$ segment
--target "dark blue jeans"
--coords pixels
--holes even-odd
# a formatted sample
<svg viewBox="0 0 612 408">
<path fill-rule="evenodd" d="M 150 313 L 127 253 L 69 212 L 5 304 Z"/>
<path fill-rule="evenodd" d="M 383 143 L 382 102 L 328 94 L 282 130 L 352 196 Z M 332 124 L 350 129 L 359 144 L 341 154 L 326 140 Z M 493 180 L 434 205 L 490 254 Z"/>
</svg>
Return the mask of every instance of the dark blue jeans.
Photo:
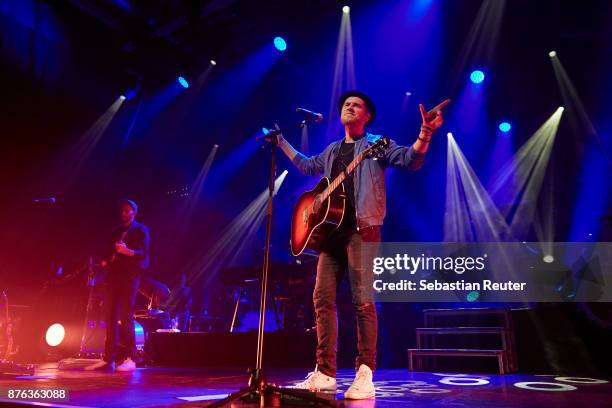
<svg viewBox="0 0 612 408">
<path fill-rule="evenodd" d="M 316 318 L 317 338 L 318 342 L 316 356 L 318 370 L 329 376 L 336 377 L 337 338 L 338 330 L 336 300 L 336 293 L 338 285 L 348 270 L 352 296 L 352 303 L 356 314 L 358 342 L 358 353 L 355 364 L 357 369 L 362 363 L 374 370 L 376 366 L 377 320 L 376 309 L 372 294 L 373 273 L 370 266 L 363 264 L 363 256 L 368 257 L 374 256 L 378 250 L 378 245 L 363 246 L 364 242 L 376 243 L 380 242 L 380 227 L 376 226 L 354 231 L 336 233 L 321 253 L 318 260 L 316 281 L 313 297 Z"/>
<path fill-rule="evenodd" d="M 134 360 L 136 356 L 136 351 L 134 325 L 134 311 L 136 298 L 140 282 L 140 275 L 128 275 L 119 277 L 112 276 L 107 282 L 107 308 L 106 331 L 105 353 L 104 360 L 108 362 L 116 361 L 121 362 L 128 357 Z M 124 346 L 124 350 L 119 350 L 118 346 L 120 342 Z"/>
</svg>

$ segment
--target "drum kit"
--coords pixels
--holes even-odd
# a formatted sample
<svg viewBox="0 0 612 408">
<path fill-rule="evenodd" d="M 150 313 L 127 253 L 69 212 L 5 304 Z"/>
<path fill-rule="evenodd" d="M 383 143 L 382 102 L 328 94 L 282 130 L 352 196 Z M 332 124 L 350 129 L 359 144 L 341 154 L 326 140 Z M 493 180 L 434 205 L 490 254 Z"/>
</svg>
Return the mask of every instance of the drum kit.
<svg viewBox="0 0 612 408">
<path fill-rule="evenodd" d="M 225 294 L 216 299 L 218 308 L 213 315 L 207 313 L 192 315 L 188 318 L 187 331 L 208 332 L 251 331 L 256 329 L 258 318 L 256 307 L 258 295 L 258 267 L 240 267 L 226 269 L 221 275 Z M 312 273 L 305 270 L 304 265 L 296 264 L 271 264 L 271 300 L 267 312 L 267 331 L 288 330 L 309 330 L 312 326 L 312 313 L 308 312 L 310 305 L 310 286 L 314 277 Z M 65 275 L 63 280 L 70 280 L 86 275 L 87 301 L 77 358 L 99 358 L 103 353 L 106 328 L 105 321 L 105 287 L 104 283 L 105 271 L 103 267 L 90 259 L 84 265 L 73 273 Z M 178 332 L 178 319 L 169 310 L 171 291 L 166 284 L 149 276 L 144 276 L 138 291 L 141 308 L 135 312 L 134 320 L 137 350 L 146 355 L 146 345 L 149 335 L 154 332 Z M 15 322 L 20 320 L 11 315 L 11 311 L 31 308 L 27 305 L 9 304 L 6 292 L 2 291 L 0 295 L 0 364 L 10 362 L 21 349 L 15 340 Z"/>
<path fill-rule="evenodd" d="M 149 334 L 158 330 L 168 330 L 172 329 L 173 320 L 169 312 L 164 308 L 171 292 L 168 286 L 163 283 L 148 276 L 143 276 L 138 292 L 141 297 L 137 303 L 143 304 L 142 300 L 146 301 L 146 308 L 136 311 L 134 315 L 134 326 L 136 345 L 137 350 L 141 353 L 145 353 L 145 345 Z M 105 334 L 104 308 L 105 298 L 104 277 L 105 273 L 104 269 L 90 261 L 87 267 L 88 275 L 87 284 L 89 292 L 79 353 L 78 357 L 98 357 L 103 353 Z"/>
</svg>

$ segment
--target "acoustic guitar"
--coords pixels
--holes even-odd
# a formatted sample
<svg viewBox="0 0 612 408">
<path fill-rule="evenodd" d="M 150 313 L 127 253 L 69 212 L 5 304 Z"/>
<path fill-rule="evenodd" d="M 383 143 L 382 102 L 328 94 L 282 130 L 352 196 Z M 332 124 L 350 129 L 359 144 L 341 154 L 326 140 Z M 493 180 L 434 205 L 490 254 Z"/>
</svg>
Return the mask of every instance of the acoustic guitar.
<svg viewBox="0 0 612 408">
<path fill-rule="evenodd" d="M 327 177 L 322 178 L 313 189 L 302 194 L 298 199 L 293 211 L 291 229 L 291 251 L 294 256 L 298 256 L 307 248 L 319 252 L 322 245 L 333 231 L 337 229 L 344 217 L 346 196 L 342 182 L 367 158 L 379 158 L 390 142 L 388 137 L 382 137 L 357 155 L 351 163 L 346 167 L 345 171 L 340 174 L 332 181 Z"/>
</svg>

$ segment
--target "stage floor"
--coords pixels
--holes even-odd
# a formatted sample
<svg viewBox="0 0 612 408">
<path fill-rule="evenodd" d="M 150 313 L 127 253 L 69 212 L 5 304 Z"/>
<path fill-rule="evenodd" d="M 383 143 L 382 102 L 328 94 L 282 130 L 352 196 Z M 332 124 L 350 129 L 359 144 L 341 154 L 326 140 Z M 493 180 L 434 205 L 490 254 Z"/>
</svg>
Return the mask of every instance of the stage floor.
<svg viewBox="0 0 612 408">
<path fill-rule="evenodd" d="M 522 374 L 500 375 L 449 374 L 425 372 L 410 372 L 406 370 L 378 370 L 374 377 L 377 388 L 376 400 L 356 401 L 340 401 L 351 407 L 389 407 L 393 406 L 428 407 L 537 407 L 612 407 L 612 385 L 607 379 L 526 375 Z M 188 407 L 205 406 L 211 403 L 208 399 L 215 398 L 244 386 L 248 377 L 244 368 L 195 369 L 158 367 L 140 368 L 131 373 L 107 373 L 87 372 L 77 369 L 59 370 L 57 364 L 38 365 L 34 376 L 0 375 L 0 389 L 13 388 L 54 388 L 61 387 L 69 389 L 69 400 L 51 404 L 51 406 L 78 407 Z M 266 369 L 270 382 L 280 385 L 288 385 L 302 379 L 309 370 L 283 369 Z M 338 376 L 340 388 L 336 398 L 341 400 L 343 391 L 347 389 L 353 378 L 352 370 L 341 370 Z M 190 402 L 183 398 L 195 397 L 196 401 Z M 0 405 L 6 406 L 7 399 L 2 399 Z"/>
</svg>

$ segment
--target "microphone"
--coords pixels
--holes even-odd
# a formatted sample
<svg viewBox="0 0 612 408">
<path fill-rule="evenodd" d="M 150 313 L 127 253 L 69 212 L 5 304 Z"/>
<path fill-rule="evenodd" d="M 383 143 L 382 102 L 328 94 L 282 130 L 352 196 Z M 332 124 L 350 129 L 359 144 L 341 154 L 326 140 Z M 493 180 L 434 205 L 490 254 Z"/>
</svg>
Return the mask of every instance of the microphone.
<svg viewBox="0 0 612 408">
<path fill-rule="evenodd" d="M 318 113 L 302 108 L 299 107 L 295 109 L 297 113 L 302 113 L 306 118 L 303 123 L 301 124 L 305 126 L 306 122 L 314 122 L 318 123 L 322 121 L 324 116 L 320 113 Z"/>
<path fill-rule="evenodd" d="M 283 132 L 279 129 L 266 129 L 267 131 L 268 132 L 255 138 L 256 141 L 265 140 L 263 139 L 270 140 L 271 140 L 282 133 Z"/>
<path fill-rule="evenodd" d="M 51 204 L 55 204 L 56 200 L 56 198 L 54 197 L 49 197 L 45 198 L 36 198 L 31 201 L 34 203 L 40 203 Z"/>
</svg>

